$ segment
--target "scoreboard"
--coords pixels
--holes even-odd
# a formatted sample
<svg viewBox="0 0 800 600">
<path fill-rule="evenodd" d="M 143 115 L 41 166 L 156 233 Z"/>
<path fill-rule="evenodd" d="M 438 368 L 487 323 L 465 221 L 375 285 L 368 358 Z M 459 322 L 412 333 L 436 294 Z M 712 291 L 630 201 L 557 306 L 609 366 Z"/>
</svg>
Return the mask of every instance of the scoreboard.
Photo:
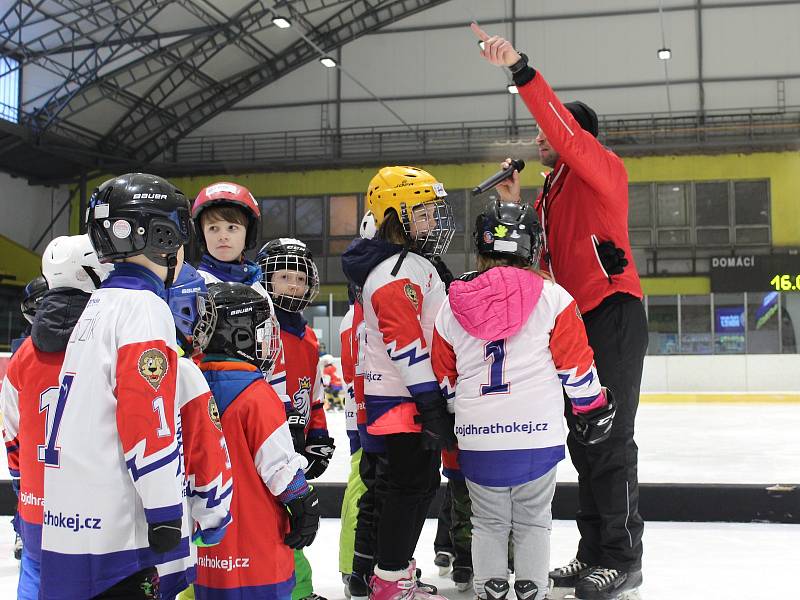
<svg viewBox="0 0 800 600">
<path fill-rule="evenodd" d="M 800 254 L 774 254 L 772 255 L 750 255 L 715 257 L 711 258 L 710 279 L 712 292 L 719 293 L 753 291 L 769 291 L 800 292 Z"/>
</svg>

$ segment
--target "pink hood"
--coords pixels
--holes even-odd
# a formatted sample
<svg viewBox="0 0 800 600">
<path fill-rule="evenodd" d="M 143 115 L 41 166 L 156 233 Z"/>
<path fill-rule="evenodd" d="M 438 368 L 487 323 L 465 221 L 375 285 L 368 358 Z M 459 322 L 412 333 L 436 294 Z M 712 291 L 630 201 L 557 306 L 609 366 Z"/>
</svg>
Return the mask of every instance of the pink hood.
<svg viewBox="0 0 800 600">
<path fill-rule="evenodd" d="M 455 318 L 470 335 L 485 340 L 497 340 L 512 336 L 523 326 L 534 309 L 541 295 L 543 287 L 543 280 L 541 276 L 531 271 L 513 267 L 496 267 L 486 271 L 471 281 L 454 281 L 451 285 L 449 293 L 449 302 Z"/>
</svg>

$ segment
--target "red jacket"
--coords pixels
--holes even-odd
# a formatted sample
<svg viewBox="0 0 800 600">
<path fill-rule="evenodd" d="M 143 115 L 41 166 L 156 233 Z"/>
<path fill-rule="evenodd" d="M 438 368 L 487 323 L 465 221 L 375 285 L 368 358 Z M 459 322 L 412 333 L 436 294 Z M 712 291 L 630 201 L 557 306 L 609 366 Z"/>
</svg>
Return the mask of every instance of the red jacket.
<svg viewBox="0 0 800 600">
<path fill-rule="evenodd" d="M 546 195 L 540 194 L 535 203 L 545 234 L 545 246 L 541 266 L 549 270 L 557 282 L 573 296 L 582 312 L 587 312 L 599 305 L 604 298 L 621 291 L 641 299 L 642 291 L 631 249 L 628 232 L 628 178 L 622 160 L 581 127 L 556 96 L 538 71 L 531 81 L 519 87 L 520 95 L 554 150 L 559 154 L 559 160 L 545 182 Z M 622 274 L 609 277 L 601 265 L 595 247 L 596 242 L 610 241 L 623 250 L 629 263 Z"/>
</svg>

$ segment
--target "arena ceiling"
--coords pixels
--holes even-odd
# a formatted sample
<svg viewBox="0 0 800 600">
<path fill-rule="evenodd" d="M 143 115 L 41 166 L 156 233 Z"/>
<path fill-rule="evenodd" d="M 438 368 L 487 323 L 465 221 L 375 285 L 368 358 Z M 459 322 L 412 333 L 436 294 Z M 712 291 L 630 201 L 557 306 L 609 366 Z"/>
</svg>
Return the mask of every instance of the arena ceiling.
<svg viewBox="0 0 800 600">
<path fill-rule="evenodd" d="M 545 61 L 558 89 L 587 94 L 607 116 L 606 106 L 621 107 L 620 99 L 642 98 L 642 105 L 669 108 L 669 121 L 676 129 L 699 128 L 723 108 L 771 106 L 763 143 L 796 144 L 800 133 L 800 114 L 780 106 L 780 96 L 800 97 L 800 37 L 797 33 L 800 1 L 784 0 L 536 0 L 1 0 L 0 5 L 0 54 L 18 61 L 23 79 L 18 124 L 0 120 L 0 169 L 40 182 L 75 181 L 79 174 L 136 169 L 154 165 L 189 164 L 188 171 L 220 170 L 219 158 L 207 145 L 196 152 L 198 136 L 227 132 L 253 145 L 252 162 L 230 162 L 249 169 L 283 165 L 284 152 L 271 137 L 245 138 L 253 132 L 274 135 L 313 120 L 324 130 L 318 115 L 335 106 L 335 140 L 321 155 L 318 151 L 330 138 L 300 136 L 292 139 L 313 149 L 300 163 L 348 164 L 341 156 L 349 138 L 360 146 L 352 161 L 360 160 L 378 133 L 346 135 L 341 128 L 392 124 L 407 136 L 396 147 L 429 145 L 420 131 L 435 122 L 498 114 L 517 131 L 517 103 L 507 97 L 505 73 L 487 70 L 477 59 L 468 68 L 458 54 L 467 43 L 476 52 L 464 25 L 473 18 L 511 38 L 522 36 L 539 61 Z M 322 55 L 343 56 L 353 81 L 337 82 L 335 96 L 321 91 L 318 60 Z M 650 147 L 635 136 L 654 127 L 652 121 L 625 121 L 612 141 Z M 668 41 L 680 46 L 669 74 L 655 58 L 655 49 Z M 461 134 L 442 147 L 442 157 L 461 147 Z M 272 21 L 279 16 L 291 20 L 291 29 L 280 29 Z M 231 137 L 217 141 L 219 149 L 237 145 L 241 141 Z M 732 130 L 730 115 L 722 114 L 721 129 Z M 566 54 L 564 31 L 574 37 Z M 257 142 L 270 149 L 256 158 Z M 438 128 L 439 141 L 453 134 Z M 672 27 L 665 41 L 664 20 Z M 668 107 L 662 107 L 666 83 Z"/>
</svg>

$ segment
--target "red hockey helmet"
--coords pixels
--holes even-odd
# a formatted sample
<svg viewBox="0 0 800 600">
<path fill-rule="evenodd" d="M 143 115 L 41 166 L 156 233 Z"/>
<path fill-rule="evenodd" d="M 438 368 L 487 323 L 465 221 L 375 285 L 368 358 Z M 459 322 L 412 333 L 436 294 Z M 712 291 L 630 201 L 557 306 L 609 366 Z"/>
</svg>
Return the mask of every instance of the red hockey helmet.
<svg viewBox="0 0 800 600">
<path fill-rule="evenodd" d="M 248 217 L 247 231 L 245 242 L 245 249 L 251 249 L 255 247 L 258 235 L 258 227 L 261 217 L 259 205 L 247 188 L 238 184 L 229 182 L 218 182 L 202 189 L 197 196 L 192 207 L 192 216 L 201 241 L 205 247 L 205 240 L 200 218 L 203 211 L 208 208 L 216 206 L 227 205 L 238 207 L 244 210 Z"/>
</svg>

